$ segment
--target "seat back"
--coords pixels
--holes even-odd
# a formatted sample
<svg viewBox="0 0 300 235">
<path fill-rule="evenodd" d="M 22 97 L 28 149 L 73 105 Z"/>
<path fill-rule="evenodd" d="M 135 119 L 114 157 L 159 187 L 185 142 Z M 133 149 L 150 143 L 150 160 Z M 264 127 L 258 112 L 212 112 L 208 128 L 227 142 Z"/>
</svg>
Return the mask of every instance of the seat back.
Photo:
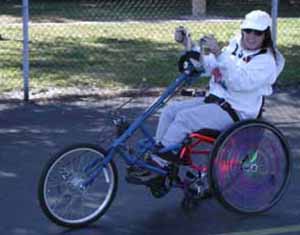
<svg viewBox="0 0 300 235">
<path fill-rule="evenodd" d="M 262 119 L 262 115 L 265 110 L 264 106 L 265 104 L 265 96 L 263 96 L 262 99 L 262 104 L 260 108 L 260 110 L 256 118 L 257 119 Z"/>
</svg>

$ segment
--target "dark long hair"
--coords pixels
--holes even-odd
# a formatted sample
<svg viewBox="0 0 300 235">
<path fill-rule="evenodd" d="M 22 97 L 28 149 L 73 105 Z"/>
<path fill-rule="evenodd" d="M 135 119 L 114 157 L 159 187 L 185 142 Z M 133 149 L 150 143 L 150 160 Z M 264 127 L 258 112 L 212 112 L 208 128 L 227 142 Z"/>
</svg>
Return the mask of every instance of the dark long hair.
<svg viewBox="0 0 300 235">
<path fill-rule="evenodd" d="M 273 43 L 270 27 L 268 27 L 265 31 L 265 38 L 262 45 L 262 48 L 270 48 L 271 51 L 274 57 L 274 58 L 276 62 L 276 51 Z"/>
</svg>

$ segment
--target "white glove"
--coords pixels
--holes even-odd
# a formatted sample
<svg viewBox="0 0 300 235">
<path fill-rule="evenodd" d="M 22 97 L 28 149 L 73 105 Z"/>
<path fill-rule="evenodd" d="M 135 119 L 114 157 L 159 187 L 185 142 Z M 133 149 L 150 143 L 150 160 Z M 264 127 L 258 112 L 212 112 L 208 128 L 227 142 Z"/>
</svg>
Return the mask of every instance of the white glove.
<svg viewBox="0 0 300 235">
<path fill-rule="evenodd" d="M 202 64 L 202 59 L 198 60 L 191 58 L 190 61 L 193 65 L 194 67 L 197 71 L 201 71 L 204 70 L 203 63 Z"/>
<path fill-rule="evenodd" d="M 190 32 L 185 28 L 182 26 L 180 26 L 175 29 L 175 31 L 174 38 L 176 42 L 183 44 L 185 48 L 187 51 L 191 50 L 193 46 L 193 42 L 192 41 Z"/>
<path fill-rule="evenodd" d="M 209 51 L 215 55 L 216 56 L 218 56 L 221 52 L 221 48 L 220 48 L 218 43 L 214 36 L 212 35 L 208 35 L 210 36 L 205 36 L 200 39 L 200 42 L 209 49 Z"/>
</svg>

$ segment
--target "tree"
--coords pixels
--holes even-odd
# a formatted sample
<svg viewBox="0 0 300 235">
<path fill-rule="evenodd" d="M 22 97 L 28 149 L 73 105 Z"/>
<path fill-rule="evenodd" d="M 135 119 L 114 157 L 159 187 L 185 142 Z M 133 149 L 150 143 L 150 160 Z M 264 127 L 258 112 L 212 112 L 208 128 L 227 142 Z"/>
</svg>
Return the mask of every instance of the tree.
<svg viewBox="0 0 300 235">
<path fill-rule="evenodd" d="M 193 16 L 201 16 L 206 14 L 206 0 L 192 0 L 192 10 Z"/>
</svg>

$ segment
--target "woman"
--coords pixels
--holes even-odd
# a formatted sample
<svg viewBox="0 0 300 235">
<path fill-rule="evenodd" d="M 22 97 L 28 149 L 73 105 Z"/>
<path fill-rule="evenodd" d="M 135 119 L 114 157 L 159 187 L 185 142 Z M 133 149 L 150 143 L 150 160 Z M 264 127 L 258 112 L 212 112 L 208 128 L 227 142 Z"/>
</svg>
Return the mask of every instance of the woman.
<svg viewBox="0 0 300 235">
<path fill-rule="evenodd" d="M 232 125 L 234 121 L 255 118 L 258 116 L 262 103 L 263 97 L 272 94 L 272 86 L 282 69 L 284 64 L 284 60 L 280 53 L 274 49 L 271 34 L 271 25 L 272 21 L 269 15 L 265 11 L 255 10 L 246 15 L 245 19 L 241 25 L 241 37 L 233 39 L 222 52 L 216 40 L 213 36 L 206 36 L 202 38 L 211 53 L 203 58 L 205 70 L 212 75 L 209 85 L 209 95 L 205 99 L 197 98 L 190 100 L 176 103 L 165 108 L 160 118 L 156 136 L 157 141 L 166 146 L 179 143 L 185 138 L 187 134 L 204 128 L 209 128 L 222 131 Z"/>
<path fill-rule="evenodd" d="M 208 128 L 222 131 L 228 128 L 235 122 L 240 120 L 257 118 L 262 105 L 263 97 L 272 94 L 272 86 L 283 68 L 284 64 L 284 60 L 281 54 L 274 48 L 271 36 L 271 28 L 272 20 L 268 13 L 259 10 L 255 10 L 247 14 L 241 25 L 241 35 L 232 39 L 227 47 L 221 50 L 217 41 L 213 36 L 205 36 L 200 40 L 204 42 L 210 53 L 203 56 L 204 68 L 211 76 L 208 95 L 204 98 L 196 98 L 171 104 L 164 108 L 160 117 L 156 135 L 157 143 L 162 146 L 167 147 L 181 142 L 190 133 L 204 128 Z M 183 38 L 182 42 L 189 51 L 192 44 L 189 35 L 185 29 L 181 29 L 183 32 Z M 173 153 L 168 153 L 159 157 L 169 160 L 178 160 L 178 155 Z"/>
</svg>

